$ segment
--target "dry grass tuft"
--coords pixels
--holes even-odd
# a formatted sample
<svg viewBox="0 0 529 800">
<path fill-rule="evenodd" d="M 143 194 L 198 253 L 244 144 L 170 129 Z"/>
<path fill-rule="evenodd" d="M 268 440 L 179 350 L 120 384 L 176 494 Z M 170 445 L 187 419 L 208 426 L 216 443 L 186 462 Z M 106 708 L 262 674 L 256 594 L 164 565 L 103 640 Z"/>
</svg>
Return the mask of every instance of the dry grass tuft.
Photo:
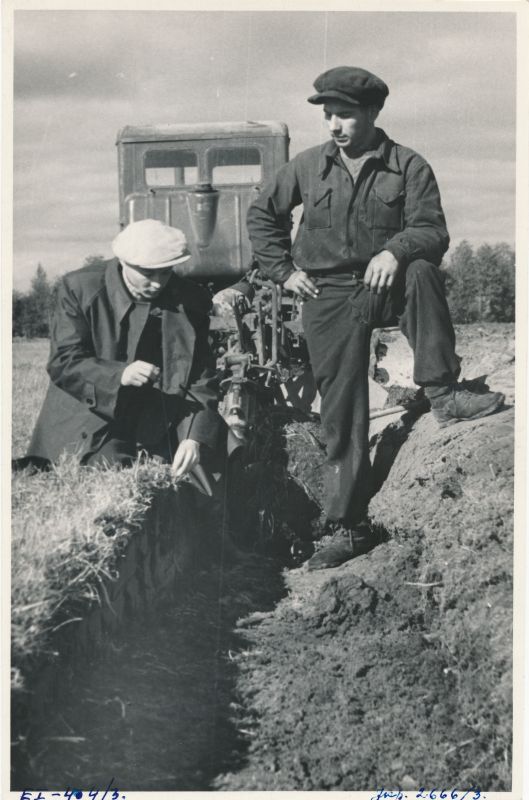
<svg viewBox="0 0 529 800">
<path fill-rule="evenodd" d="M 50 632 L 78 620 L 92 602 L 99 602 L 99 590 L 103 580 L 113 577 L 116 559 L 135 530 L 139 528 L 156 489 L 171 486 L 170 467 L 152 461 L 137 465 L 131 469 L 81 467 L 72 457 L 64 457 L 52 471 L 30 475 L 25 471 L 13 475 L 12 492 L 12 661 L 15 685 L 20 684 L 20 668 L 27 658 L 45 650 Z M 112 519 L 112 537 L 105 533 L 106 521 Z"/>
<path fill-rule="evenodd" d="M 64 457 L 51 471 L 32 474 L 29 470 L 13 473 L 12 489 L 12 686 L 22 689 L 24 666 L 26 660 L 49 648 L 49 634 L 59 626 L 64 627 L 84 616 L 90 604 L 99 601 L 99 590 L 104 579 L 113 576 L 116 560 L 133 533 L 139 528 L 156 490 L 174 485 L 169 466 L 152 461 L 137 464 L 131 469 L 81 467 L 73 457 Z M 49 346 L 48 340 L 16 340 L 13 345 L 13 414 L 12 447 L 14 457 L 21 457 L 25 452 L 48 385 L 48 378 L 45 367 Z M 110 519 L 112 536 L 107 535 Z"/>
</svg>

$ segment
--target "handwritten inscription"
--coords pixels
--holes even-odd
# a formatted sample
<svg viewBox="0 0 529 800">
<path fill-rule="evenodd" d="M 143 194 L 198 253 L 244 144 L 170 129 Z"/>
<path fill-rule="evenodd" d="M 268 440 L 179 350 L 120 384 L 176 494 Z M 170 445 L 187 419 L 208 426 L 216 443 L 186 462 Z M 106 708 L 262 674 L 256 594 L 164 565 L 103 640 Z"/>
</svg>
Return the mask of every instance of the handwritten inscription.
<svg viewBox="0 0 529 800">
<path fill-rule="evenodd" d="M 477 787 L 473 787 L 467 790 L 445 789 L 439 789 L 435 788 L 430 790 L 422 788 L 415 792 L 399 790 L 387 790 L 383 788 L 378 791 L 370 800 L 486 800 L 485 796 Z"/>
<path fill-rule="evenodd" d="M 83 790 L 69 787 L 63 791 L 46 792 L 38 791 L 23 790 L 20 795 L 19 800 L 50 800 L 55 797 L 61 800 L 126 800 L 126 796 L 116 788 L 111 789 L 114 780 L 113 777 L 105 790 L 95 790 L 97 789 Z"/>
<path fill-rule="evenodd" d="M 68 789 L 60 792 L 48 792 L 23 790 L 19 796 L 19 800 L 50 800 L 53 798 L 57 798 L 61 800 L 103 800 L 105 793 L 101 790 L 89 790 L 83 791 L 74 789 L 72 790 Z M 112 791 L 106 793 L 106 800 L 126 800 L 126 795 L 121 793 L 117 788 Z"/>
</svg>

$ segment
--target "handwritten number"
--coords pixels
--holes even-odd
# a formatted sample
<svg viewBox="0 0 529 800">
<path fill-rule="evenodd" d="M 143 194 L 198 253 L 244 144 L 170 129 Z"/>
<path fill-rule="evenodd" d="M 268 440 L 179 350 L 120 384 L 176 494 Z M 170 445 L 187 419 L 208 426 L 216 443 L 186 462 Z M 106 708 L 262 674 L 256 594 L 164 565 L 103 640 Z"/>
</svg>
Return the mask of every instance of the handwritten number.
<svg viewBox="0 0 529 800">
<path fill-rule="evenodd" d="M 114 778 L 112 777 L 104 793 L 103 792 L 102 800 L 106 800 L 106 798 L 112 784 L 113 784 Z"/>
<path fill-rule="evenodd" d="M 431 789 L 427 795 L 427 790 L 422 786 L 415 794 L 415 800 L 466 800 L 467 796 L 472 792 L 475 794 L 468 800 L 485 800 L 480 790 L 475 787 L 472 787 L 461 794 L 455 789 L 447 790 Z M 395 793 L 380 789 L 377 795 L 373 796 L 370 800 L 381 800 L 393 797 L 397 800 L 401 800 L 404 794 L 400 791 Z M 119 794 L 116 790 L 110 800 L 119 800 Z"/>
<path fill-rule="evenodd" d="M 83 800 L 83 791 L 78 789 L 71 789 L 68 787 L 62 794 L 64 800 Z M 30 790 L 23 790 L 18 800 L 46 800 L 46 796 L 39 791 L 35 798 Z M 90 798 L 90 800 L 97 800 L 101 790 L 92 789 L 84 793 L 85 798 Z M 118 789 L 115 789 L 112 793 L 110 800 L 120 800 L 120 794 Z M 53 792 L 52 797 L 61 797 L 59 792 Z M 113 781 L 113 778 L 105 793 L 108 794 L 111 785 Z M 126 800 L 126 796 L 122 795 L 121 800 Z M 474 798 L 474 800 L 479 800 L 479 798 Z"/>
</svg>

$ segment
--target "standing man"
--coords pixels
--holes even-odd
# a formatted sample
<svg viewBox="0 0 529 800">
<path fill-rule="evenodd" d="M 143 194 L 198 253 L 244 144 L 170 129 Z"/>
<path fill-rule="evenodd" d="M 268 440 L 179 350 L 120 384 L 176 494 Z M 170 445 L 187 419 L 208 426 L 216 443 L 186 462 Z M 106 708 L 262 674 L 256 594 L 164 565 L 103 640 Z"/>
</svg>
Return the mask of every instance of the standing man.
<svg viewBox="0 0 529 800">
<path fill-rule="evenodd" d="M 368 372 L 371 329 L 391 325 L 398 321 L 414 352 L 414 383 L 423 386 L 439 425 L 486 416 L 500 407 L 505 399 L 501 393 L 473 394 L 457 384 L 461 363 L 455 352 L 455 339 L 439 267 L 449 241 L 436 180 L 428 163 L 417 153 L 392 141 L 374 124 L 389 92 L 385 83 L 371 72 L 355 67 L 337 67 L 325 72 L 314 81 L 315 94 L 308 98 L 309 103 L 322 106 L 332 140 L 302 152 L 280 169 L 273 183 L 265 188 L 248 211 L 248 228 L 255 255 L 264 274 L 304 300 L 302 316 L 312 367 L 321 396 L 321 419 L 327 446 L 326 514 L 334 534 L 329 544 L 308 560 L 309 570 L 335 566 L 370 550 L 377 543 L 365 519 L 371 491 L 368 439 L 369 417 Z M 302 203 L 303 214 L 293 247 L 290 238 L 292 209 Z"/>
<path fill-rule="evenodd" d="M 216 411 L 217 397 L 214 387 L 214 359 L 207 342 L 211 301 L 207 291 L 175 273 L 174 268 L 190 258 L 184 233 L 151 218 L 130 224 L 113 241 L 114 260 L 65 274 L 59 289 L 51 332 L 50 355 L 47 367 L 51 383 L 29 447 L 28 458 L 54 462 L 65 452 L 75 453 L 82 464 L 130 464 L 142 450 L 172 463 L 176 478 L 198 468 L 202 446 L 215 447 L 219 418 Z"/>
</svg>

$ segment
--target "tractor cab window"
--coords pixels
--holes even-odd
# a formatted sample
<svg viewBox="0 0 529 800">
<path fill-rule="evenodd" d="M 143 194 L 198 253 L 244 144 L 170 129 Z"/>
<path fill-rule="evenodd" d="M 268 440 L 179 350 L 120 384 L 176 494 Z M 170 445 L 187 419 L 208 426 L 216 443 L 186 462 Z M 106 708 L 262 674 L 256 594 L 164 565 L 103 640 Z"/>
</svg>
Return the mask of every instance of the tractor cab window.
<svg viewBox="0 0 529 800">
<path fill-rule="evenodd" d="M 146 153 L 144 158 L 145 180 L 147 187 L 176 187 L 198 183 L 198 176 L 197 157 L 195 152 L 188 150 L 153 150 Z"/>
<path fill-rule="evenodd" d="M 242 146 L 244 147 L 222 147 L 210 149 L 208 155 L 208 165 L 212 185 L 260 183 L 262 175 L 261 154 L 258 148 Z"/>
</svg>

